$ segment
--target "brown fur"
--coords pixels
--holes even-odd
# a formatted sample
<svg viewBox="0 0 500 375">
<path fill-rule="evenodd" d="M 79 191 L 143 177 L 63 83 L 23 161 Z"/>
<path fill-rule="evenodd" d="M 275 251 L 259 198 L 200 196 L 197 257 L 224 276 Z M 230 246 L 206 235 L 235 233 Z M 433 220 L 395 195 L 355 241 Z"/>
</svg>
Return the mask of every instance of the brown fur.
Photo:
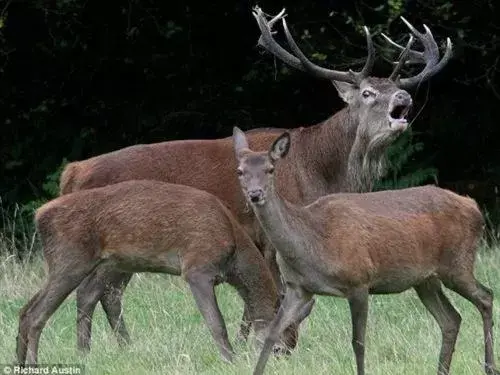
<svg viewBox="0 0 500 375">
<path fill-rule="evenodd" d="M 276 282 L 281 285 L 279 272 L 273 251 L 241 194 L 237 178 L 234 173 L 236 165 L 232 148 L 232 139 L 228 138 L 214 140 L 194 140 L 174 141 L 145 145 L 136 145 L 81 161 L 68 164 L 61 177 L 60 186 L 61 194 L 103 186 L 133 179 L 150 179 L 192 186 L 216 195 L 225 203 L 262 251 Z M 356 124 L 345 109 L 323 123 L 311 127 L 291 130 L 294 145 L 289 158 L 283 163 L 289 165 L 279 171 L 277 178 L 278 188 L 289 201 L 300 203 L 309 203 L 320 196 L 332 192 L 363 189 L 357 181 L 371 181 L 375 177 L 360 178 L 358 174 L 347 171 L 362 169 L 350 167 L 348 163 L 361 162 L 363 158 L 350 162 L 351 147 L 356 137 Z M 121 296 L 132 274 L 109 269 L 101 279 L 101 286 L 94 282 L 92 287 L 83 283 L 78 290 L 79 300 L 88 299 L 84 294 L 95 294 L 92 288 L 107 288 L 100 300 L 110 323 L 122 343 L 128 342 L 129 338 L 121 311 Z M 268 149 L 277 133 L 275 129 L 255 130 L 249 132 L 249 142 L 255 149 Z M 89 331 L 90 321 L 85 317 L 92 316 L 95 306 L 78 302 L 79 331 Z M 246 338 L 248 331 L 247 323 L 243 323 L 239 334 L 242 339 Z M 87 351 L 90 343 L 79 341 L 79 347 Z M 85 336 L 79 332 L 79 337 Z"/>
<path fill-rule="evenodd" d="M 129 181 L 104 187 L 82 191 L 62 196 L 42 206 L 36 211 L 35 222 L 40 235 L 48 268 L 48 282 L 21 311 L 17 349 L 19 363 L 36 363 L 39 337 L 45 323 L 63 301 L 82 281 L 93 291 L 92 283 L 100 284 L 108 269 L 120 272 L 159 272 L 182 276 L 189 284 L 199 308 L 203 315 L 224 359 L 230 361 L 233 351 L 228 339 L 224 322 L 217 305 L 213 288 L 219 282 L 228 282 L 236 288 L 245 303 L 248 316 L 260 336 L 274 316 L 279 300 L 278 290 L 262 257 L 250 238 L 240 226 L 226 207 L 214 195 L 189 187 L 152 181 Z M 95 304 L 101 296 L 97 293 L 86 295 L 92 300 L 85 300 L 83 304 Z M 90 332 L 78 332 L 85 335 L 90 339 Z"/>
<path fill-rule="evenodd" d="M 278 190 L 289 200 L 298 204 L 307 204 L 326 194 L 343 191 L 369 191 L 376 179 L 383 174 L 384 151 L 406 127 L 404 119 L 412 101 L 410 94 L 398 88 L 394 81 L 384 78 L 366 77 L 357 86 L 335 81 L 335 87 L 348 106 L 322 123 L 309 127 L 290 130 L 294 145 L 289 157 L 284 163 L 288 165 L 280 170 L 277 177 Z M 103 186 L 132 179 L 145 179 L 162 181 L 190 186 L 212 193 L 225 203 L 262 252 L 278 286 L 283 289 L 274 250 L 263 233 L 252 211 L 247 206 L 242 196 L 234 172 L 236 164 L 232 150 L 231 137 L 214 140 L 184 140 L 132 146 L 85 160 L 68 164 L 61 177 L 60 194 Z M 128 336 L 121 313 L 121 295 L 132 275 L 109 270 L 102 282 L 108 287 L 100 300 L 111 325 L 119 334 L 122 341 L 128 341 Z M 268 128 L 248 132 L 250 143 L 255 150 L 267 150 L 276 135 L 277 129 Z M 84 315 L 91 316 L 95 306 L 78 306 L 80 320 L 85 322 Z M 396 119 L 392 118 L 393 109 L 401 106 L 405 108 Z M 248 329 L 245 322 L 241 327 L 240 336 L 245 339 Z M 90 288 L 79 288 L 79 294 L 94 293 Z M 367 98 L 362 95 L 367 90 L 374 94 Z"/>
<path fill-rule="evenodd" d="M 81 161 L 68 164 L 61 177 L 60 192 L 64 194 L 75 191 L 103 186 L 132 179 L 150 179 L 191 186 L 210 192 L 223 200 L 258 245 L 262 236 L 251 211 L 247 209 L 245 202 L 242 198 L 234 172 L 236 165 L 232 150 L 231 137 L 215 140 L 192 140 L 174 141 L 143 145 L 136 145 Z M 323 123 L 311 127 L 291 130 L 294 146 L 286 163 L 291 168 L 283 168 L 278 177 L 278 187 L 289 200 L 298 203 L 308 203 L 325 194 L 343 191 L 362 191 L 371 188 L 362 181 L 371 183 L 380 173 L 379 169 L 363 169 L 362 165 L 366 156 L 362 150 L 365 145 L 355 152 L 360 158 L 350 157 L 354 152 L 351 148 L 356 138 L 356 125 L 347 111 L 343 110 Z M 249 136 L 250 144 L 256 149 L 264 150 L 269 147 L 276 135 L 276 131 L 252 131 Z M 350 166 L 358 162 L 360 167 Z"/>
<path fill-rule="evenodd" d="M 281 197 L 274 185 L 273 168 L 282 169 L 279 160 L 287 154 L 291 139 L 287 133 L 277 138 L 269 152 L 251 152 L 242 132 L 235 127 L 234 134 L 235 151 L 239 161 L 239 176 L 242 189 L 266 234 L 276 250 L 279 267 L 287 284 L 287 291 L 280 311 L 272 325 L 254 374 L 262 374 L 272 345 L 284 327 L 312 302 L 314 294 L 337 296 L 347 298 L 350 306 L 353 326 L 353 343 L 358 375 L 364 375 L 364 344 L 369 294 L 398 293 L 413 287 L 425 306 L 438 322 L 442 332 L 442 344 L 438 371 L 440 375 L 448 374 L 461 318 L 442 291 L 441 283 L 472 302 L 482 315 L 484 332 L 486 374 L 500 374 L 495 368 L 492 332 L 492 292 L 476 280 L 473 273 L 476 253 L 483 231 L 484 219 L 474 200 L 434 186 L 428 186 L 389 191 L 366 193 L 342 193 L 325 196 L 306 206 L 296 205 Z"/>
<path fill-rule="evenodd" d="M 435 43 L 431 33 L 419 34 L 410 26 L 412 32 L 424 45 L 425 49 L 423 53 L 410 50 L 411 42 L 400 56 L 401 64 L 411 56 L 418 63 L 426 63 L 424 70 L 412 79 L 399 79 L 398 73 L 402 65 L 398 63 L 389 78 L 369 77 L 374 61 L 374 51 L 370 34 L 367 29 L 368 55 L 365 65 L 359 73 L 346 72 L 342 73 L 317 74 L 318 69 L 295 57 L 274 46 L 272 26 L 284 17 L 284 10 L 270 21 L 260 8 L 255 7 L 253 13 L 262 34 L 258 43 L 292 67 L 330 80 L 347 106 L 321 124 L 291 131 L 295 147 L 289 159 L 289 168 L 281 169 L 277 181 L 278 189 L 285 198 L 297 204 L 308 204 L 323 195 L 343 191 L 359 192 L 371 190 L 374 183 L 385 171 L 384 152 L 396 137 L 407 128 L 406 117 L 412 104 L 412 97 L 403 89 L 415 86 L 428 79 L 444 67 L 451 56 L 451 43 L 449 39 L 445 55 L 438 65 L 439 51 L 432 48 Z M 101 186 L 131 179 L 150 179 L 192 186 L 216 195 L 229 207 L 261 250 L 279 287 L 283 289 L 273 247 L 266 238 L 241 195 L 232 171 L 235 165 L 230 148 L 230 140 L 226 138 L 212 141 L 182 141 L 133 146 L 68 166 L 61 180 L 61 193 Z M 111 325 L 123 326 L 123 319 L 117 319 L 121 304 L 120 297 L 131 275 L 110 272 L 105 281 L 110 287 L 110 292 L 103 295 L 101 301 Z M 268 128 L 249 133 L 250 142 L 255 149 L 267 150 L 277 129 Z M 117 330 L 128 337 L 125 328 Z M 246 328 L 242 327 L 241 333 L 244 338 Z"/>
</svg>

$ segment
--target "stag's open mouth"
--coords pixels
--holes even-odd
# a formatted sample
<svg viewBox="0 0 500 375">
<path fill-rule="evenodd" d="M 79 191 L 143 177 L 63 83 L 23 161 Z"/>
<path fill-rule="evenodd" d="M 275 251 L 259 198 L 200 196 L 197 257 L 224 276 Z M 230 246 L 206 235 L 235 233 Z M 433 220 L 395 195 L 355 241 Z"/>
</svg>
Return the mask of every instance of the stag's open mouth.
<svg viewBox="0 0 500 375">
<path fill-rule="evenodd" d="M 390 119 L 395 121 L 400 120 L 398 121 L 405 120 L 406 122 L 406 116 L 408 115 L 410 108 L 410 106 L 404 105 L 397 105 L 391 110 L 390 115 Z"/>
<path fill-rule="evenodd" d="M 389 117 L 390 124 L 391 128 L 401 128 L 403 131 L 406 127 L 408 122 L 407 120 L 407 116 L 410 110 L 411 106 L 407 105 L 395 105 L 390 112 L 388 117 Z"/>
<path fill-rule="evenodd" d="M 392 110 L 390 114 L 392 118 L 396 119 L 400 119 L 405 117 L 409 111 L 409 106 L 403 105 L 396 105 Z"/>
</svg>

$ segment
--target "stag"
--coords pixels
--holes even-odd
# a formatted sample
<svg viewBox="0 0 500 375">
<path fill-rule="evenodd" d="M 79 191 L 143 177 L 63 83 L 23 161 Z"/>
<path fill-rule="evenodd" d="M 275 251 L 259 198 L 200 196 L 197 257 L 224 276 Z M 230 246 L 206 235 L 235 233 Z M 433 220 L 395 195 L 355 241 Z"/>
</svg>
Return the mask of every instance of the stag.
<svg viewBox="0 0 500 375">
<path fill-rule="evenodd" d="M 429 29 L 421 33 L 405 20 L 411 32 L 407 47 L 396 46 L 403 49 L 398 63 L 389 78 L 378 78 L 370 76 L 374 58 L 374 49 L 370 32 L 365 28 L 368 53 L 365 65 L 359 72 L 331 70 L 317 66 L 308 60 L 294 42 L 284 18 L 284 10 L 269 21 L 262 10 L 256 6 L 253 13 L 261 32 L 259 44 L 287 64 L 321 79 L 330 80 L 347 106 L 321 123 L 309 127 L 290 130 L 293 146 L 276 177 L 277 190 L 290 202 L 305 205 L 324 195 L 344 191 L 368 191 L 383 171 L 384 151 L 396 137 L 408 128 L 407 116 L 412 104 L 412 97 L 406 90 L 431 77 L 443 68 L 451 57 L 452 46 L 449 38 L 444 56 L 440 59 L 438 47 Z M 60 183 L 61 194 L 103 186 L 132 179 L 157 180 L 190 186 L 212 193 L 223 201 L 233 213 L 264 255 L 271 269 L 276 282 L 282 287 L 273 249 L 263 233 L 252 211 L 247 208 L 234 172 L 235 164 L 231 137 L 213 140 L 186 140 L 136 145 L 67 165 L 63 172 Z M 110 286 L 101 295 L 100 300 L 110 323 L 121 341 L 128 341 L 128 335 L 122 315 L 122 293 L 131 277 L 131 273 L 109 270 L 98 283 Z M 281 129 L 253 129 L 246 134 L 253 149 L 267 150 Z M 81 303 L 87 293 L 95 293 L 91 288 L 82 286 L 77 290 L 78 332 L 90 330 L 89 320 L 83 317 L 91 315 L 95 307 Z M 410 58 L 426 64 L 423 70 L 413 77 L 399 78 L 399 72 L 404 62 Z M 281 19 L 293 56 L 274 40 L 272 28 Z M 410 48 L 415 40 L 419 40 L 424 47 L 423 53 Z M 246 339 L 248 325 L 242 324 L 239 337 Z M 90 347 L 88 342 L 79 342 L 79 348 L 86 350 Z"/>
<path fill-rule="evenodd" d="M 38 343 L 43 326 L 68 295 L 82 282 L 91 282 L 110 269 L 131 272 L 159 272 L 182 276 L 188 283 L 197 305 L 224 359 L 231 362 L 233 350 L 228 338 L 225 324 L 217 303 L 213 286 L 226 281 L 235 288 L 244 301 L 248 315 L 254 326 L 257 340 L 261 341 L 266 328 L 272 320 L 279 305 L 279 293 L 268 268 L 258 249 L 227 208 L 214 195 L 189 187 L 155 181 L 127 181 L 118 184 L 78 192 L 57 198 L 38 209 L 35 220 L 44 248 L 45 259 L 48 266 L 48 282 L 21 310 L 17 348 L 18 360 L 20 364 L 37 362 Z M 88 294 L 85 303 L 95 305 L 100 294 L 97 288 L 93 288 L 93 295 Z M 289 340 L 284 336 L 285 343 Z"/>
<path fill-rule="evenodd" d="M 242 190 L 265 233 L 277 251 L 277 261 L 286 283 L 286 293 L 278 313 L 269 328 L 269 332 L 253 375 L 263 374 L 273 343 L 277 341 L 284 327 L 311 307 L 314 294 L 341 297 L 348 299 L 352 320 L 352 343 L 355 355 L 358 375 L 364 375 L 365 334 L 367 319 L 369 294 L 382 294 L 399 293 L 413 287 L 424 305 L 437 322 L 442 332 L 442 344 L 439 359 L 438 375 L 448 374 L 461 320 L 460 315 L 442 291 L 442 284 L 464 297 L 477 307 L 483 319 L 486 374 L 500 374 L 495 368 L 493 352 L 492 321 L 492 291 L 477 281 L 473 273 L 475 257 L 483 231 L 484 219 L 474 200 L 431 185 L 407 189 L 366 193 L 341 193 L 324 196 L 306 206 L 301 206 L 284 199 L 276 188 L 275 175 L 283 167 L 278 162 L 287 155 L 292 141 L 289 133 L 285 132 L 276 139 L 268 151 L 255 152 L 251 150 L 244 133 L 234 127 L 234 148 L 238 164 L 237 172 Z"/>
</svg>

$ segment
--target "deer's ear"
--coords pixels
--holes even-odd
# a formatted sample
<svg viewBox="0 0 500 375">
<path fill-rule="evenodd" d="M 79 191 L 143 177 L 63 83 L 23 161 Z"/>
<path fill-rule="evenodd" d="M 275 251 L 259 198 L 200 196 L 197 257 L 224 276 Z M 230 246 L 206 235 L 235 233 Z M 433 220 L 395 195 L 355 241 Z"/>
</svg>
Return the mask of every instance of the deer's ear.
<svg viewBox="0 0 500 375">
<path fill-rule="evenodd" d="M 270 151 L 269 150 L 269 155 L 273 162 L 277 160 L 286 156 L 289 150 L 291 141 L 289 132 L 285 132 L 276 139 L 272 145 Z"/>
<path fill-rule="evenodd" d="M 353 102 L 355 95 L 359 89 L 358 87 L 352 84 L 346 82 L 336 81 L 332 81 L 332 82 L 336 89 L 339 95 L 345 103 L 350 104 Z"/>
<path fill-rule="evenodd" d="M 249 146 L 245 135 L 243 131 L 237 127 L 233 127 L 233 143 L 234 149 L 236 156 L 237 159 L 239 159 L 244 151 L 248 151 L 249 150 Z"/>
</svg>

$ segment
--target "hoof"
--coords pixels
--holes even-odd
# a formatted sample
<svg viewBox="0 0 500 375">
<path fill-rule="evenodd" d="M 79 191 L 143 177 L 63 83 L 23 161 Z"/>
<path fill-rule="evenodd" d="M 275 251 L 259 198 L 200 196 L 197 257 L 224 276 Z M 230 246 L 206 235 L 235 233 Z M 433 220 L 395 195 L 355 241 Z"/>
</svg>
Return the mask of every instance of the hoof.
<svg viewBox="0 0 500 375">
<path fill-rule="evenodd" d="M 287 358 L 291 355 L 292 351 L 291 349 L 286 346 L 280 345 L 274 345 L 273 348 L 273 355 L 279 358 Z"/>
<path fill-rule="evenodd" d="M 500 375 L 500 371 L 496 369 L 496 368 L 492 366 L 486 365 L 485 367 L 485 371 L 487 375 Z"/>
<path fill-rule="evenodd" d="M 226 352 L 222 354 L 222 358 L 223 362 L 224 362 L 228 364 L 232 364 L 233 362 L 233 357 L 234 353 L 230 352 Z"/>
</svg>

